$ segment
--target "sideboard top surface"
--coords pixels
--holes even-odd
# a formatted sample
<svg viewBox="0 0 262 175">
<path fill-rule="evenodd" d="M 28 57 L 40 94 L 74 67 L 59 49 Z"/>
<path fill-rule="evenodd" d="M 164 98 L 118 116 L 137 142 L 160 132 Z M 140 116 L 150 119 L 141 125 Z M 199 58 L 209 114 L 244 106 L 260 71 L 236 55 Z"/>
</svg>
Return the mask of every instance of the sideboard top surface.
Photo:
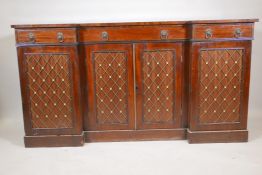
<svg viewBox="0 0 262 175">
<path fill-rule="evenodd" d="M 212 24 L 231 23 L 252 23 L 257 22 L 260 20 L 258 19 L 226 19 L 222 20 L 205 20 L 177 21 L 172 21 L 144 22 L 131 22 L 111 23 L 82 23 L 62 24 L 27 24 L 11 25 L 12 28 L 57 28 L 84 27 L 103 27 L 108 26 L 106 27 L 115 26 L 142 26 L 151 25 L 149 26 L 156 25 L 177 25 L 196 24 Z"/>
</svg>

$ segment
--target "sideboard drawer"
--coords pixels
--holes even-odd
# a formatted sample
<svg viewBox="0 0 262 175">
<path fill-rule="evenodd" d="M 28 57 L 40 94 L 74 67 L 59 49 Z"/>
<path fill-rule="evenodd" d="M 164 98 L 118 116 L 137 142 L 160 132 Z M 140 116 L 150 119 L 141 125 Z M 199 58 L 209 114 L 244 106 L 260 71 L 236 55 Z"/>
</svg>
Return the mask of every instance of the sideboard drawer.
<svg viewBox="0 0 262 175">
<path fill-rule="evenodd" d="M 86 28 L 80 29 L 79 34 L 79 38 L 80 42 L 107 41 L 119 41 L 136 40 L 140 41 L 141 40 L 164 40 L 185 39 L 186 37 L 186 27 L 181 25 L 166 25 L 164 26 L 133 26 L 111 27 L 98 27 Z"/>
<path fill-rule="evenodd" d="M 253 38 L 253 24 L 251 23 L 245 23 L 243 24 L 226 24 L 222 25 L 214 24 L 197 24 L 193 25 L 192 38 L 192 39 L 196 40 L 200 40 L 219 39 L 237 39 L 242 38 L 240 39 L 249 38 L 247 39 Z"/>
<path fill-rule="evenodd" d="M 77 42 L 76 31 L 76 30 L 71 28 L 69 29 L 64 29 L 66 28 L 60 29 L 61 28 L 50 29 L 46 29 L 42 28 L 44 29 L 28 30 L 19 30 L 21 29 L 16 30 L 16 42 L 19 43 L 42 43 L 40 44 L 49 43 L 51 44 L 56 43 L 73 43 Z"/>
</svg>

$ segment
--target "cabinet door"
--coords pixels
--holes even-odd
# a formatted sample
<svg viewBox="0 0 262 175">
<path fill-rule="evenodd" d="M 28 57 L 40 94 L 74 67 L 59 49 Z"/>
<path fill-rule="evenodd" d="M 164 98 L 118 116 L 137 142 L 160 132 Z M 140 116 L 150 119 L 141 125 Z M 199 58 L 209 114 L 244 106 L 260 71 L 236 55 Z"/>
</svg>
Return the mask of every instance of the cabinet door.
<svg viewBox="0 0 262 175">
<path fill-rule="evenodd" d="M 133 66 L 132 45 L 128 44 L 98 44 L 92 45 L 85 46 L 86 53 L 87 97 L 87 117 L 85 123 L 85 130 L 115 130 L 134 129 L 134 93 L 133 70 Z"/>
<path fill-rule="evenodd" d="M 20 76 L 25 126 L 26 135 L 59 135 L 80 134 L 82 131 L 80 104 L 79 100 L 80 96 L 78 59 L 76 47 L 56 46 L 36 46 L 32 47 L 18 47 L 18 56 Z"/>
<path fill-rule="evenodd" d="M 191 106 L 190 113 L 190 130 L 229 130 L 246 129 L 249 81 L 250 59 L 250 55 L 251 41 L 234 41 L 236 42 L 194 43 L 192 47 L 193 55 L 191 62 L 191 82 L 190 105 Z"/>
<path fill-rule="evenodd" d="M 137 122 L 137 129 L 154 129 L 177 128 L 181 128 L 181 117 L 182 111 L 181 104 L 182 92 L 181 94 L 182 80 L 182 44 L 180 43 L 149 43 L 145 44 L 136 44 L 136 100 Z"/>
</svg>

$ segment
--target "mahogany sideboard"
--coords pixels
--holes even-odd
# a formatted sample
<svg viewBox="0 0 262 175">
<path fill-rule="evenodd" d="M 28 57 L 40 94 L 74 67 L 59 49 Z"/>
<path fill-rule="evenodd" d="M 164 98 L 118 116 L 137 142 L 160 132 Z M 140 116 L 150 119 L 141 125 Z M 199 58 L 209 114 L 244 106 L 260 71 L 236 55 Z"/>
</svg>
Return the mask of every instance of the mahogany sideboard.
<svg viewBox="0 0 262 175">
<path fill-rule="evenodd" d="M 25 133 L 24 141 L 26 147 L 67 146 L 81 146 L 85 142 L 108 141 L 149 140 L 188 139 L 189 143 L 226 142 L 244 142 L 248 140 L 247 122 L 251 53 L 251 45 L 254 35 L 254 24 L 259 19 L 240 19 L 236 20 L 212 20 L 190 21 L 114 23 L 66 24 L 11 25 L 15 30 L 22 98 Z"/>
</svg>

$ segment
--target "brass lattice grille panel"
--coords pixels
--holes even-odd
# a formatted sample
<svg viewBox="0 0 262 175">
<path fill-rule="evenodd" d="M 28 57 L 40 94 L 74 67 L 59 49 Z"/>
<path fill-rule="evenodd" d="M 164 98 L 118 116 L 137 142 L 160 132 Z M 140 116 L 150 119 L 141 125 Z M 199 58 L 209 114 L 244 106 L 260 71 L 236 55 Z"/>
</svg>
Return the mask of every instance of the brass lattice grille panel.
<svg viewBox="0 0 262 175">
<path fill-rule="evenodd" d="M 70 80 L 70 72 L 69 63 L 70 65 L 69 55 L 65 54 L 25 54 L 26 70 L 28 81 L 28 88 L 30 99 L 30 111 L 32 119 L 32 128 L 72 128 L 73 123 L 72 118 L 72 100 Z"/>
<path fill-rule="evenodd" d="M 200 106 L 199 111 L 200 109 L 200 123 L 223 123 L 238 122 L 240 118 L 240 104 L 242 68 L 243 49 L 209 49 L 207 50 L 202 50 L 200 53 L 200 95 L 199 93 Z"/>
<path fill-rule="evenodd" d="M 127 109 L 128 89 L 127 64 L 127 57 L 125 52 L 117 52 L 111 51 L 113 52 L 95 52 L 93 53 L 95 76 L 96 103 L 97 108 L 97 122 L 100 124 L 128 124 L 128 111 Z"/>
<path fill-rule="evenodd" d="M 143 121 L 146 123 L 158 123 L 173 122 L 174 112 L 174 99 L 175 93 L 174 89 L 175 69 L 175 52 L 171 50 L 157 50 L 153 51 L 147 51 L 143 52 L 143 57 L 142 55 L 143 63 L 142 61 L 143 67 L 143 99 L 144 103 L 143 110 Z"/>
</svg>

